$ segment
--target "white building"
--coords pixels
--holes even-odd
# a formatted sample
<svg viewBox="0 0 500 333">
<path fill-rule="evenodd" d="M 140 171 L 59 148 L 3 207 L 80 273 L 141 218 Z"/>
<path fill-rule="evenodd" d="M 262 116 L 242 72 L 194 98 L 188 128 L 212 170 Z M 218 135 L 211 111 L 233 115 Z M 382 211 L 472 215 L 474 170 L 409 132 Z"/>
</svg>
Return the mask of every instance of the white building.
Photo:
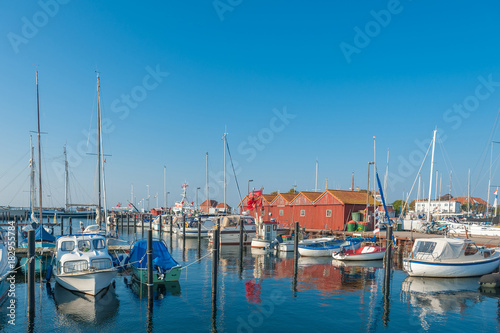
<svg viewBox="0 0 500 333">
<path fill-rule="evenodd" d="M 461 212 L 461 207 L 460 202 L 452 200 L 440 201 L 435 200 L 431 200 L 430 203 L 431 210 L 431 214 L 438 213 L 448 213 L 457 214 Z M 417 213 L 428 213 L 428 200 L 424 199 L 417 202 L 415 208 Z"/>
</svg>

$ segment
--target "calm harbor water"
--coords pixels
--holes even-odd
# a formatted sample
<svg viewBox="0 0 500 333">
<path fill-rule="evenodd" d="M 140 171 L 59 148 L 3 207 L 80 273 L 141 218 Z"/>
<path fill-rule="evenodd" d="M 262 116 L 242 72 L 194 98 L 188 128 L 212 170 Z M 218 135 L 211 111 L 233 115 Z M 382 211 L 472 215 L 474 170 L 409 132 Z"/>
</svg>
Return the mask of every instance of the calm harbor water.
<svg viewBox="0 0 500 333">
<path fill-rule="evenodd" d="M 264 253 L 247 248 L 241 262 L 239 258 L 238 246 L 221 247 L 216 311 L 212 308 L 211 287 L 212 260 L 207 240 L 203 240 L 199 252 L 197 240 L 186 240 L 186 247 L 182 248 L 182 239 L 165 235 L 165 239 L 174 258 L 185 267 L 178 283 L 156 285 L 152 316 L 147 313 L 147 287 L 134 281 L 128 272 L 122 272 L 116 277 L 114 286 L 95 297 L 70 292 L 54 283 L 40 283 L 37 277 L 36 296 L 37 304 L 33 332 L 119 332 L 129 330 L 139 331 L 220 332 L 275 332 L 279 331 L 300 332 L 307 330 L 322 332 L 340 331 L 361 332 L 459 332 L 500 332 L 500 295 L 478 290 L 478 278 L 462 279 L 411 279 L 402 271 L 396 268 L 392 274 L 389 293 L 384 293 L 384 272 L 381 262 L 344 264 L 328 258 L 299 258 L 296 282 L 293 277 L 293 255 L 284 256 Z M 16 275 L 15 293 L 16 311 L 15 326 L 8 323 L 8 297 L 0 308 L 0 331 L 5 332 L 27 332 L 25 271 L 21 268 Z M 125 233 L 122 238 L 133 240 L 138 235 Z"/>
</svg>

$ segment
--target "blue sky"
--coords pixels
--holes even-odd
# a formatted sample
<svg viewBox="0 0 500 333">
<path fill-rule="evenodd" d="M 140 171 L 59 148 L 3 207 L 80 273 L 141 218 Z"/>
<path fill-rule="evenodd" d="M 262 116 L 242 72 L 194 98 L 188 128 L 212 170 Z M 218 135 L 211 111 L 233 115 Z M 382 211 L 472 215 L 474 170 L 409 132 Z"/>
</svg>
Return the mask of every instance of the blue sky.
<svg viewBox="0 0 500 333">
<path fill-rule="evenodd" d="M 390 149 L 388 202 L 399 199 L 412 185 L 435 126 L 443 142 L 436 145 L 436 168 L 442 176 L 442 194 L 448 192 L 450 170 L 453 170 L 452 195 L 467 195 L 467 172 L 470 167 L 472 195 L 487 198 L 491 140 L 500 141 L 495 122 L 500 105 L 500 86 L 498 2 L 461 1 L 453 4 L 424 1 L 362 1 L 343 3 L 292 1 L 249 1 L 245 0 L 138 2 L 109 1 L 91 4 L 77 1 L 43 0 L 39 2 L 2 2 L 1 8 L 0 66 L 1 116 L 0 205 L 28 205 L 29 132 L 36 129 L 35 64 L 39 70 L 41 123 L 43 158 L 44 200 L 50 207 L 63 205 L 62 149 L 66 143 L 70 157 L 71 198 L 74 203 L 95 202 L 95 156 L 94 136 L 96 113 L 96 70 L 100 72 L 102 109 L 104 120 L 104 149 L 107 154 L 106 173 L 107 198 L 110 205 L 128 202 L 132 183 L 137 201 L 144 198 L 149 184 L 152 207 L 156 205 L 155 193 L 159 193 L 159 203 L 163 203 L 163 168 L 166 164 L 169 205 L 180 198 L 181 184 L 187 181 L 189 198 L 195 201 L 195 189 L 200 186 L 199 201 L 205 200 L 205 152 L 209 153 L 211 197 L 222 202 L 223 134 L 227 127 L 228 140 L 243 196 L 249 182 L 267 193 L 276 190 L 287 191 L 296 184 L 298 190 L 312 190 L 315 186 L 315 160 L 319 161 L 318 188 L 324 189 L 327 177 L 329 188 L 350 189 L 353 170 L 357 187 L 366 188 L 367 163 L 373 159 L 373 136 L 377 136 L 377 161 L 380 176 L 385 174 L 387 149 Z M 239 201 L 232 170 L 228 161 L 228 205 L 235 206 Z M 429 160 L 422 169 L 422 179 L 428 191 Z M 499 163 L 493 163 L 492 184 L 500 184 L 496 171 Z M 500 155 L 500 145 L 493 145 L 493 161 Z"/>
</svg>

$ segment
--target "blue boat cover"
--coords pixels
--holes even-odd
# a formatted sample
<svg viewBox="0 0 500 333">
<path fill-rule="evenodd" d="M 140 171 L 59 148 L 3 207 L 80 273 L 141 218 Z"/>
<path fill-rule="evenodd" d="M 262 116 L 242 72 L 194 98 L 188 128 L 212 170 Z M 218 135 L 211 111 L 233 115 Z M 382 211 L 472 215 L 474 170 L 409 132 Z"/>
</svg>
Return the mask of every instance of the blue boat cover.
<svg viewBox="0 0 500 333">
<path fill-rule="evenodd" d="M 55 242 L 56 240 L 56 239 L 53 235 L 49 234 L 41 225 L 35 230 L 35 242 L 40 241 Z"/>
<path fill-rule="evenodd" d="M 173 259 L 163 241 L 153 240 L 153 265 L 159 267 L 163 270 L 168 270 L 177 265 L 179 264 Z M 129 262 L 137 268 L 140 269 L 147 269 L 147 240 L 140 240 L 135 243 L 133 248 L 130 254 Z"/>
</svg>

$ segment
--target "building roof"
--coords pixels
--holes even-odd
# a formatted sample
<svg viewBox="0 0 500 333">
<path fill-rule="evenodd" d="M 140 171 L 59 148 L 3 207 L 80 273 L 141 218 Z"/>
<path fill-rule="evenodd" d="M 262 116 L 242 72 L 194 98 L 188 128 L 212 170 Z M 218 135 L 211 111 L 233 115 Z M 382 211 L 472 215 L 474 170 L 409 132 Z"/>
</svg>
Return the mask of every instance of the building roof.
<svg viewBox="0 0 500 333">
<path fill-rule="evenodd" d="M 470 197 L 470 203 L 474 205 L 475 204 L 487 205 L 487 202 L 484 200 L 480 198 L 474 197 Z M 467 204 L 468 200 L 468 198 L 467 196 L 463 196 L 461 197 L 454 197 L 452 200 L 460 202 L 460 204 Z"/>
<path fill-rule="evenodd" d="M 264 200 L 268 202 L 269 203 L 270 203 L 279 195 L 277 194 L 263 194 L 262 196 Z"/>
<path fill-rule="evenodd" d="M 325 190 L 329 193 L 335 197 L 340 201 L 345 204 L 366 205 L 367 196 L 365 192 L 356 191 L 338 190 Z M 372 196 L 369 196 L 369 201 L 370 205 L 373 205 L 374 200 Z M 377 205 L 380 204 L 377 200 Z"/>
<path fill-rule="evenodd" d="M 290 203 L 295 197 L 299 195 L 299 193 L 279 193 L 273 201 L 277 199 L 277 198 L 281 196 L 287 203 Z"/>
<path fill-rule="evenodd" d="M 298 194 L 301 194 L 307 198 L 307 199 L 313 203 L 324 193 L 322 192 L 306 191 L 302 191 Z"/>
<path fill-rule="evenodd" d="M 209 207 L 213 208 L 217 207 L 218 203 L 216 200 L 209 200 Z M 207 200 L 203 201 L 200 205 L 200 207 L 205 207 L 206 209 L 207 204 Z"/>
<path fill-rule="evenodd" d="M 216 208 L 224 208 L 231 209 L 231 208 L 226 202 L 225 206 L 227 207 L 224 207 L 224 203 L 219 203 Z"/>
</svg>

